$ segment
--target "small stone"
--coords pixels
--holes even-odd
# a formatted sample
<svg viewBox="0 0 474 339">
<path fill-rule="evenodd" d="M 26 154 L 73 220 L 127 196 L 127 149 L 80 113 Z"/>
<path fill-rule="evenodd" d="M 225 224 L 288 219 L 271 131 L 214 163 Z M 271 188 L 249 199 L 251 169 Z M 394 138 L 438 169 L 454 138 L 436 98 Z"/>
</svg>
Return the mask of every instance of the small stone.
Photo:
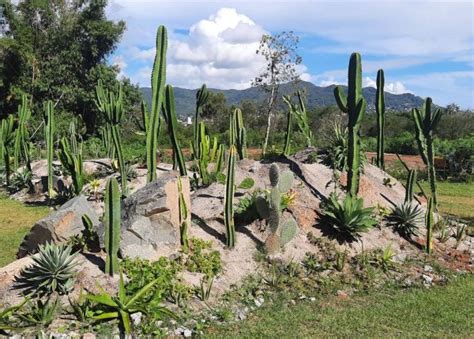
<svg viewBox="0 0 474 339">
<path fill-rule="evenodd" d="M 347 299 L 348 297 L 348 296 L 347 292 L 340 290 L 339 289 L 336 293 L 337 296 L 342 299 Z"/>
<path fill-rule="evenodd" d="M 429 265 L 425 265 L 424 267 L 424 271 L 427 272 L 431 272 L 433 271 L 433 267 Z"/>
<path fill-rule="evenodd" d="M 296 305 L 296 301 L 292 299 L 291 301 L 290 299 L 290 304 L 292 305 Z"/>
<path fill-rule="evenodd" d="M 424 284 L 428 286 L 432 284 L 433 280 L 434 279 L 430 276 L 423 274 L 422 276 L 424 283 Z"/>
<path fill-rule="evenodd" d="M 302 295 L 298 298 L 301 300 L 305 300 L 306 298 L 306 296 L 304 295 Z"/>
<path fill-rule="evenodd" d="M 132 321 L 135 326 L 139 325 L 141 322 L 143 314 L 141 312 L 137 312 L 137 313 L 130 314 L 132 315 L 130 316 Z"/>
<path fill-rule="evenodd" d="M 185 330 L 184 328 L 183 335 L 183 336 L 187 338 L 192 336 L 192 332 L 191 330 L 186 328 Z"/>
<path fill-rule="evenodd" d="M 315 297 L 311 297 L 310 300 L 311 302 L 315 302 L 316 300 L 316 298 Z"/>
<path fill-rule="evenodd" d="M 257 307 L 261 307 L 262 306 L 264 302 L 264 298 L 263 297 L 259 297 L 255 299 L 254 302 Z"/>
<path fill-rule="evenodd" d="M 86 333 L 82 335 L 82 339 L 94 339 L 96 338 L 95 334 L 91 333 Z"/>
</svg>

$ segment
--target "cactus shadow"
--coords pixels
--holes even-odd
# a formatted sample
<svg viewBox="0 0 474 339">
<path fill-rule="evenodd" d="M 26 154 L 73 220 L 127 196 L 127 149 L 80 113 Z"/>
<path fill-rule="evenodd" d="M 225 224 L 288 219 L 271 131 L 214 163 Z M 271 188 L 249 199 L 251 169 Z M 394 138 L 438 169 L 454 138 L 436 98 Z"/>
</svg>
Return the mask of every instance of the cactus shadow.
<svg viewBox="0 0 474 339">
<path fill-rule="evenodd" d="M 192 213 L 191 215 L 192 217 L 192 221 L 204 230 L 205 232 L 214 237 L 220 241 L 224 243 L 226 242 L 225 235 L 216 230 L 208 225 L 205 221 L 205 220 L 196 215 Z"/>
</svg>

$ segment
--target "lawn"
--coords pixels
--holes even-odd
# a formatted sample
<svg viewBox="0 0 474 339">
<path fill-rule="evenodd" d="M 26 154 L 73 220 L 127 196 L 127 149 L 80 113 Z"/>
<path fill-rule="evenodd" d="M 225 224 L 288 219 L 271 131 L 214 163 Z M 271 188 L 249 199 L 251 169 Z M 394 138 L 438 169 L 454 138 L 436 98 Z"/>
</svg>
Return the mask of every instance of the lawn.
<svg viewBox="0 0 474 339">
<path fill-rule="evenodd" d="M 343 300 L 335 296 L 311 302 L 302 302 L 289 307 L 283 302 L 273 303 L 256 311 L 250 318 L 234 325 L 220 328 L 209 328 L 207 335 L 213 337 L 253 338 L 258 337 L 280 338 L 299 337 L 437 337 L 462 337 L 466 338 L 474 336 L 474 323 L 472 319 L 474 308 L 474 276 L 468 275 L 444 287 L 436 287 L 429 289 L 385 290 Z"/>
<path fill-rule="evenodd" d="M 470 221 L 474 221 L 474 183 L 467 184 L 465 183 L 452 183 L 446 181 L 437 183 L 438 191 L 438 196 L 440 210 L 441 212 L 456 216 Z M 423 188 L 428 195 L 429 192 L 429 186 L 427 182 L 422 183 Z"/>
<path fill-rule="evenodd" d="M 15 260 L 15 255 L 22 240 L 33 224 L 48 214 L 48 208 L 43 206 L 39 207 L 35 206 L 29 206 L 0 195 L 0 268 Z"/>
</svg>

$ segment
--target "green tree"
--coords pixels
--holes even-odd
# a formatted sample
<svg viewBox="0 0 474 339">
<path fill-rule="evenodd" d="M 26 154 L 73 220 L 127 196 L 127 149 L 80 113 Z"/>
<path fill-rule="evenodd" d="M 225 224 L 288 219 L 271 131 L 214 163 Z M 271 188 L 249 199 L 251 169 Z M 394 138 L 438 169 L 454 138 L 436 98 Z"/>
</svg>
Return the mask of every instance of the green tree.
<svg viewBox="0 0 474 339">
<path fill-rule="evenodd" d="M 55 103 L 58 114 L 67 113 L 81 116 L 87 128 L 87 133 L 93 133 L 97 124 L 102 124 L 103 118 L 94 104 L 94 89 L 99 78 L 113 88 L 117 83 L 118 68 L 107 64 L 107 59 L 114 50 L 125 29 L 124 21 L 114 22 L 105 17 L 106 0 L 22 0 L 16 5 L 6 0 L 3 5 L 4 18 L 8 24 L 8 29 L 0 39 L 0 55 L 2 59 L 0 67 L 0 109 L 3 116 L 15 111 L 21 93 L 28 93 L 32 101 L 34 112 L 39 112 L 43 101 L 51 100 Z M 124 94 L 132 94 L 126 98 L 125 109 L 130 110 L 139 96 L 138 89 L 128 81 L 124 81 Z"/>
</svg>

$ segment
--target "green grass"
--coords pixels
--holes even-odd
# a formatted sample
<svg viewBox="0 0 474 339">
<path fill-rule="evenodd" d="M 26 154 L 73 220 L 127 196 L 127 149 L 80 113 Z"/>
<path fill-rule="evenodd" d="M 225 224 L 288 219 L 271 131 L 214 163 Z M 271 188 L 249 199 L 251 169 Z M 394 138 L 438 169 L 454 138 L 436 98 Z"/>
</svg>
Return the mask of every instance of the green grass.
<svg viewBox="0 0 474 339">
<path fill-rule="evenodd" d="M 445 287 L 435 287 L 428 290 L 424 289 L 395 290 L 389 289 L 343 300 L 335 296 L 311 302 L 305 302 L 289 307 L 283 302 L 276 302 L 260 309 L 245 321 L 226 327 L 210 328 L 206 336 L 244 338 L 267 337 L 278 338 L 301 337 L 398 337 L 472 337 L 474 333 L 474 324 L 472 320 L 474 300 L 474 275 L 469 275 L 449 284 Z"/>
<path fill-rule="evenodd" d="M 453 183 L 445 181 L 438 181 L 437 185 L 438 189 L 438 193 L 439 207 L 441 212 L 460 217 L 472 221 L 474 220 L 474 183 Z M 429 194 L 429 184 L 423 181 L 422 186 L 426 193 Z"/>
<path fill-rule="evenodd" d="M 22 203 L 12 200 L 0 195 L 0 268 L 15 260 L 15 255 L 22 240 L 25 235 L 33 225 L 36 222 L 48 214 L 48 208 L 46 207 L 28 206 Z"/>
</svg>

